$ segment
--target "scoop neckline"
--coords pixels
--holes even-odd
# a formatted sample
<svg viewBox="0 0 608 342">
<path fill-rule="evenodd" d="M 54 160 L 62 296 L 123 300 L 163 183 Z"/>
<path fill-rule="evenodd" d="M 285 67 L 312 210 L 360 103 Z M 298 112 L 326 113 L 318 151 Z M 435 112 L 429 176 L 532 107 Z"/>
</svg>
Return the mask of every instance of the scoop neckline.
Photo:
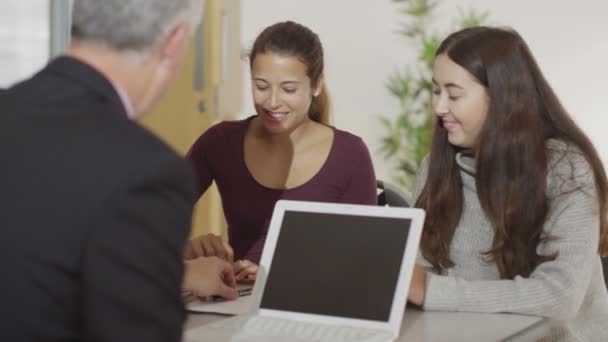
<svg viewBox="0 0 608 342">
<path fill-rule="evenodd" d="M 244 152 L 245 148 L 245 138 L 247 131 L 250 126 L 252 121 L 257 117 L 257 115 L 253 115 L 244 120 L 245 124 L 243 129 L 243 133 L 241 137 L 240 148 L 241 161 L 249 179 L 259 187 L 268 191 L 280 192 L 293 191 L 297 190 L 315 181 L 326 169 L 332 156 L 335 152 L 336 138 L 336 129 L 331 126 L 326 126 L 332 130 L 333 134 L 331 146 L 328 155 L 320 168 L 310 179 L 299 185 L 289 188 L 275 188 L 269 187 L 261 183 L 255 178 L 246 164 Z"/>
</svg>

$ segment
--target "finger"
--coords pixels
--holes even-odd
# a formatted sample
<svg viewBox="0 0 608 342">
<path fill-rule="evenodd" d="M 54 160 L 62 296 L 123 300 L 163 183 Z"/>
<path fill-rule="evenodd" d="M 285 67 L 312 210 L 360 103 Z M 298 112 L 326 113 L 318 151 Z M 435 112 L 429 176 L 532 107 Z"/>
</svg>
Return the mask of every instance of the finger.
<svg viewBox="0 0 608 342">
<path fill-rule="evenodd" d="M 238 282 L 244 278 L 246 274 L 244 271 L 239 271 L 241 272 L 235 273 L 235 278 L 236 282 Z"/>
<path fill-rule="evenodd" d="M 213 248 L 215 252 L 215 255 L 219 257 L 221 259 L 228 261 L 228 254 L 226 250 L 225 245 L 221 238 L 216 236 L 213 236 L 213 237 L 209 239 L 209 241 Z"/>
<path fill-rule="evenodd" d="M 246 278 L 251 273 L 249 270 L 249 268 L 244 268 L 239 272 L 235 274 L 235 277 L 237 282 L 242 280 Z"/>
<path fill-rule="evenodd" d="M 245 267 L 246 269 L 247 264 L 245 260 L 241 260 L 234 262 L 233 267 L 234 267 L 234 272 L 237 273 L 241 272 Z"/>
<path fill-rule="evenodd" d="M 194 259 L 198 257 L 205 256 L 204 250 L 201 244 L 201 237 L 191 240 L 189 243 L 190 248 L 191 252 L 191 258 Z"/>
<path fill-rule="evenodd" d="M 238 274 L 247 274 L 256 273 L 257 269 L 257 266 L 253 264 L 250 264 L 243 268 Z"/>
<path fill-rule="evenodd" d="M 225 284 L 232 287 L 236 287 L 236 283 L 234 271 L 232 266 L 230 263 L 223 261 L 219 260 L 221 261 L 221 278 Z"/>
<path fill-rule="evenodd" d="M 256 279 L 256 278 L 255 274 L 247 274 L 245 277 L 237 281 L 238 284 L 248 284 L 246 285 L 254 284 Z"/>
<path fill-rule="evenodd" d="M 251 273 L 241 282 L 245 283 L 249 283 L 253 284 L 254 283 L 256 279 L 256 274 L 258 273 Z"/>
<path fill-rule="evenodd" d="M 222 275 L 222 279 L 224 283 L 228 286 L 232 287 L 236 287 L 236 279 L 235 275 L 232 270 L 228 270 L 223 273 Z"/>
<path fill-rule="evenodd" d="M 247 268 L 247 272 L 250 274 L 256 274 L 258 269 L 258 266 L 254 264 L 253 264 L 248 267 Z"/>
<path fill-rule="evenodd" d="M 228 242 L 222 240 L 222 243 L 227 255 L 225 256 L 227 256 L 225 260 L 230 261 L 228 262 L 233 262 L 234 256 L 234 252 L 232 248 Z"/>
<path fill-rule="evenodd" d="M 257 270 L 257 264 L 254 263 L 246 259 L 242 259 L 244 260 L 240 260 L 235 263 L 235 273 L 237 273 L 237 274 L 242 272 L 248 268 L 253 267 Z"/>
<path fill-rule="evenodd" d="M 242 280 L 249 277 L 253 274 L 256 274 L 258 268 L 257 265 L 253 264 L 250 264 L 235 275 L 237 280 Z"/>
<path fill-rule="evenodd" d="M 221 282 L 218 287 L 217 291 L 217 295 L 230 300 L 233 300 L 239 297 L 236 287 L 232 287 L 227 285 L 222 282 Z"/>
<path fill-rule="evenodd" d="M 209 236 L 206 236 L 201 239 L 200 240 L 202 248 L 204 252 L 203 256 L 212 257 L 210 256 L 215 256 L 217 255 L 212 243 L 208 237 Z"/>
</svg>

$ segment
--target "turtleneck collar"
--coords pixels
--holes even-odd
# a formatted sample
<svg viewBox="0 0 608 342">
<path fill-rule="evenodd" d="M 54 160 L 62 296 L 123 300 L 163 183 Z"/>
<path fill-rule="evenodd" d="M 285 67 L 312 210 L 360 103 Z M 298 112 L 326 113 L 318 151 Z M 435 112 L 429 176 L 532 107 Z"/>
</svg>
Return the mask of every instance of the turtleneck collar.
<svg viewBox="0 0 608 342">
<path fill-rule="evenodd" d="M 471 150 L 463 150 L 456 153 L 456 162 L 460 169 L 465 172 L 471 175 L 471 176 L 475 176 L 476 171 L 475 166 L 475 160 L 473 154 Z"/>
</svg>

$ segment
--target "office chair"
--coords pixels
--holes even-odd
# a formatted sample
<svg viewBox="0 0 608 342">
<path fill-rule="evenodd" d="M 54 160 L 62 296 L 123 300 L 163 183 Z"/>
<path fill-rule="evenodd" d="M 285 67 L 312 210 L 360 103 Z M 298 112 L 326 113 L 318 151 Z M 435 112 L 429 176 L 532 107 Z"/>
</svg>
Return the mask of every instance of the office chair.
<svg viewBox="0 0 608 342">
<path fill-rule="evenodd" d="M 381 180 L 377 180 L 377 187 L 380 191 L 377 198 L 378 200 L 378 205 L 383 206 L 385 205 L 397 207 L 410 207 L 411 200 L 409 195 L 404 191 L 397 186 Z"/>
</svg>

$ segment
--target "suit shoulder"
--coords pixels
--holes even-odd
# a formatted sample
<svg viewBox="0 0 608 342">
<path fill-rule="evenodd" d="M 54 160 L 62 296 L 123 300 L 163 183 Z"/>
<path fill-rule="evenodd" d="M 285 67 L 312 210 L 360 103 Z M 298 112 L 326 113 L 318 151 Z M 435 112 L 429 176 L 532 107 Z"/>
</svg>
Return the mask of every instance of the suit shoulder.
<svg viewBox="0 0 608 342">
<path fill-rule="evenodd" d="M 184 160 L 176 151 L 163 140 L 147 129 L 132 121 L 126 121 L 119 125 L 114 125 L 107 130 L 114 131 L 116 140 L 112 141 L 113 148 L 117 154 L 116 156 L 134 167 L 145 165 L 155 165 L 167 163 L 174 163 L 181 164 Z M 128 161 L 137 161 L 135 163 Z"/>
</svg>

